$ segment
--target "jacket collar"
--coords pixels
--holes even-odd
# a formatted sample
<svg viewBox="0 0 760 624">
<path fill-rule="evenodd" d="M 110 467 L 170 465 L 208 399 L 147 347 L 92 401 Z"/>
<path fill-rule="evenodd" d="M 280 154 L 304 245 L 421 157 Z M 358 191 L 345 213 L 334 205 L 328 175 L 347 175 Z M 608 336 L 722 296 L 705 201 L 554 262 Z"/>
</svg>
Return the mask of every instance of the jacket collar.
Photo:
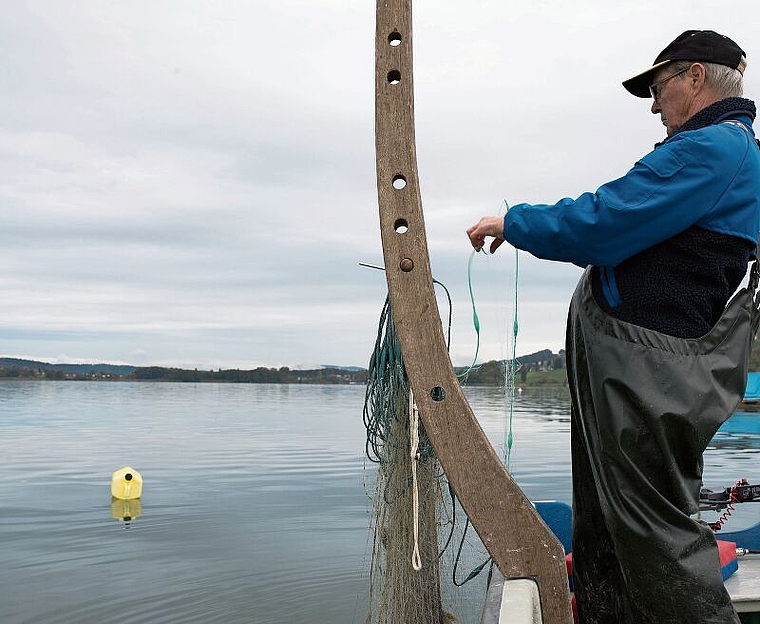
<svg viewBox="0 0 760 624">
<path fill-rule="evenodd" d="M 699 111 L 685 122 L 674 134 L 655 145 L 657 147 L 683 132 L 700 129 L 730 119 L 734 119 L 744 122 L 751 130 L 751 125 L 756 116 L 756 110 L 755 103 L 751 100 L 739 97 L 730 97 L 715 102 Z"/>
</svg>

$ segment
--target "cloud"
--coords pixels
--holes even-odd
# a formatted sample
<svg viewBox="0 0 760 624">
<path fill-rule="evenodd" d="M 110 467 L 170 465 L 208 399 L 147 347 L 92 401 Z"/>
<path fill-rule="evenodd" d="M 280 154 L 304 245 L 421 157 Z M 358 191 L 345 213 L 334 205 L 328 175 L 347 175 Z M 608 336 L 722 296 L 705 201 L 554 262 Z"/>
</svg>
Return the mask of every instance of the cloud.
<svg viewBox="0 0 760 624">
<path fill-rule="evenodd" d="M 52 358 L 208 367 L 334 363 L 364 364 L 372 347 L 386 287 L 382 273 L 357 266 L 359 261 L 382 264 L 374 162 L 374 7 L 370 4 L 332 1 L 175 2 L 121 4 L 36 2 L 6 6 L 0 29 L 0 45 L 5 61 L 0 69 L 0 335 L 3 353 Z M 463 230 L 481 215 L 499 212 L 503 201 L 549 202 L 586 192 L 621 174 L 663 134 L 658 119 L 647 112 L 648 102 L 627 96 L 619 81 L 643 68 L 673 36 L 691 26 L 721 29 L 749 48 L 760 9 L 749 4 L 739 16 L 707 2 L 676 2 L 653 24 L 654 3 L 564 2 L 444 4 L 423 0 L 414 5 L 415 112 L 420 181 L 434 275 L 451 289 L 454 305 L 453 360 L 468 364 L 475 348 L 467 283 L 468 246 Z M 524 257 L 520 260 L 520 352 L 562 347 L 567 302 L 580 272 L 575 268 Z M 481 354 L 493 358 L 505 350 L 504 319 L 511 315 L 513 251 L 503 250 L 495 258 L 477 259 L 474 283 L 485 321 Z M 750 49 L 746 93 L 758 94 L 760 72 L 755 72 Z"/>
</svg>

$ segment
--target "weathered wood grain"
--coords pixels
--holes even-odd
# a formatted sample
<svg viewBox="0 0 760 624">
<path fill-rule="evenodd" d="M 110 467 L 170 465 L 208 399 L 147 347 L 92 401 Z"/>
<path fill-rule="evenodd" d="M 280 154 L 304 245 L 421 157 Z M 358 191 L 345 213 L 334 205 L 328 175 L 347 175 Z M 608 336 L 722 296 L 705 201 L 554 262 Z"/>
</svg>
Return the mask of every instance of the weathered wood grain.
<svg viewBox="0 0 760 624">
<path fill-rule="evenodd" d="M 394 319 L 410 381 L 425 428 L 449 480 L 477 532 L 505 578 L 534 578 L 538 584 L 544 624 L 570 624 L 572 620 L 568 586 L 562 546 L 540 518 L 532 505 L 505 469 L 470 408 L 456 378 L 449 358 L 433 288 L 417 169 L 414 127 L 411 0 L 378 0 L 376 22 L 376 150 L 378 197 L 386 272 Z"/>
</svg>

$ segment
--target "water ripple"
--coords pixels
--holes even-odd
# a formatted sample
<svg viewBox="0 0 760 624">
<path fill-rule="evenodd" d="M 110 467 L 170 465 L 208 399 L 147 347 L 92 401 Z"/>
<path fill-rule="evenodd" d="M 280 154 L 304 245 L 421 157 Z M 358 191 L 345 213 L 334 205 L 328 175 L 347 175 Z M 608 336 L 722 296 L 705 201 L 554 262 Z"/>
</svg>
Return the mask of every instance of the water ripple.
<svg viewBox="0 0 760 624">
<path fill-rule="evenodd" d="M 224 623 L 363 622 L 366 611 L 370 506 L 375 467 L 363 458 L 365 435 L 361 417 L 364 387 L 238 385 L 234 384 L 48 383 L 0 382 L 0 464 L 0 549 L 2 553 L 0 617 L 2 624 Z M 569 411 L 566 396 L 554 391 L 525 392 L 515 400 L 511 462 L 512 473 L 530 498 L 570 500 Z M 741 431 L 721 431 L 705 455 L 706 477 L 725 488 L 740 476 L 757 477 L 758 436 Z M 480 424 L 501 455 L 506 445 L 507 410 L 503 391 L 469 387 L 466 391 Z M 110 506 L 110 473 L 128 464 L 142 473 L 145 485 L 139 511 L 126 523 Z"/>
</svg>

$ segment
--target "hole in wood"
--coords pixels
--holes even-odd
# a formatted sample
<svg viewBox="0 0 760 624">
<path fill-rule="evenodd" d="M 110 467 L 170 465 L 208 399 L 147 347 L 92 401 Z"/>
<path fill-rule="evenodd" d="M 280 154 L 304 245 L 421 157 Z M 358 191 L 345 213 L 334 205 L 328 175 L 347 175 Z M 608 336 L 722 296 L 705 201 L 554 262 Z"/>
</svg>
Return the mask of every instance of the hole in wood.
<svg viewBox="0 0 760 624">
<path fill-rule="evenodd" d="M 405 219 L 401 218 L 395 221 L 394 225 L 394 229 L 396 233 L 403 234 L 408 231 L 408 223 Z"/>
<path fill-rule="evenodd" d="M 439 386 L 431 388 L 430 394 L 433 401 L 439 402 L 445 400 L 445 392 L 443 388 Z"/>
<path fill-rule="evenodd" d="M 393 187 L 397 190 L 401 190 L 404 189 L 407 183 L 406 178 L 402 174 L 398 174 L 393 177 L 392 182 Z"/>
<path fill-rule="evenodd" d="M 395 47 L 401 44 L 402 38 L 401 34 L 396 31 L 389 33 L 388 39 L 390 46 Z"/>
<path fill-rule="evenodd" d="M 387 79 L 389 84 L 394 85 L 400 83 L 401 79 L 401 74 L 399 70 L 393 70 L 388 73 Z"/>
</svg>

